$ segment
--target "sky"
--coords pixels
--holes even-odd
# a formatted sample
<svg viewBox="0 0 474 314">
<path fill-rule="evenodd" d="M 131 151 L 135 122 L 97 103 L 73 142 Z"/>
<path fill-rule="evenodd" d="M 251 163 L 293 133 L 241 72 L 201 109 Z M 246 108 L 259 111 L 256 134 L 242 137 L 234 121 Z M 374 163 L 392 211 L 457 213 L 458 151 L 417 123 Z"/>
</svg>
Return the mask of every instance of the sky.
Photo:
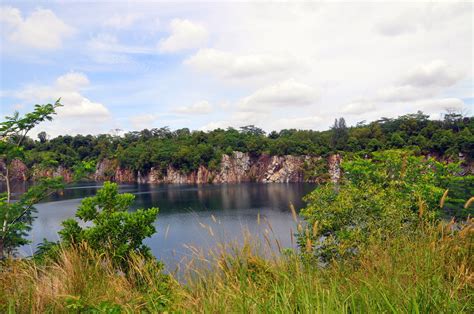
<svg viewBox="0 0 474 314">
<path fill-rule="evenodd" d="M 344 117 L 350 126 L 362 121 L 372 121 L 382 117 L 393 117 L 421 110 L 436 119 L 450 108 L 471 116 L 474 112 L 474 77 L 473 60 L 474 4 L 470 2 L 275 2 L 252 2 L 64 1 L 4 1 L 0 2 L 0 100 L 2 117 L 17 111 L 24 113 L 30 111 L 34 105 L 52 102 L 61 96 L 62 105 L 53 121 L 40 125 L 35 132 L 45 131 L 50 135 L 116 133 L 168 126 L 172 129 L 208 130 L 253 124 L 267 131 L 289 128 L 323 130 L 329 128 L 337 117 Z"/>
</svg>

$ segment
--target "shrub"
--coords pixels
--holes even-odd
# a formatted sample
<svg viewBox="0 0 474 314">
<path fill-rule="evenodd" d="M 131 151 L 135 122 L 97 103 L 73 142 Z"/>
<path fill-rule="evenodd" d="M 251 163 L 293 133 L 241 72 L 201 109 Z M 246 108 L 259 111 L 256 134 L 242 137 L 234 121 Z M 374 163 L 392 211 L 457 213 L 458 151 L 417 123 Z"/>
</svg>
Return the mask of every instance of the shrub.
<svg viewBox="0 0 474 314">
<path fill-rule="evenodd" d="M 417 227 L 417 223 L 420 219 L 429 220 L 436 218 L 439 213 L 439 202 L 450 179 L 457 169 L 455 165 L 446 165 L 429 158 L 418 157 L 406 151 L 395 150 L 374 153 L 372 159 L 356 158 L 342 164 L 344 176 L 339 185 L 327 184 L 320 187 L 304 198 L 308 204 L 301 213 L 307 223 L 306 230 L 299 231 L 299 245 L 322 261 L 328 261 L 333 258 L 342 258 L 354 255 L 374 237 L 387 238 L 411 231 Z"/>
<path fill-rule="evenodd" d="M 133 195 L 128 193 L 118 194 L 118 187 L 116 183 L 105 182 L 103 188 L 99 190 L 95 196 L 83 199 L 76 213 L 76 218 L 87 224 L 91 222 L 93 224 L 82 228 L 76 219 L 68 219 L 63 222 L 63 229 L 59 232 L 63 245 L 77 244 L 82 242 L 86 242 L 90 248 L 98 252 L 108 253 L 116 265 L 121 266 L 126 266 L 128 260 L 132 253 L 140 254 L 146 257 L 152 257 L 150 249 L 141 242 L 152 235 L 156 232 L 154 225 L 158 211 L 157 207 L 145 210 L 141 209 L 133 212 L 128 212 L 130 206 L 134 199 Z"/>
</svg>

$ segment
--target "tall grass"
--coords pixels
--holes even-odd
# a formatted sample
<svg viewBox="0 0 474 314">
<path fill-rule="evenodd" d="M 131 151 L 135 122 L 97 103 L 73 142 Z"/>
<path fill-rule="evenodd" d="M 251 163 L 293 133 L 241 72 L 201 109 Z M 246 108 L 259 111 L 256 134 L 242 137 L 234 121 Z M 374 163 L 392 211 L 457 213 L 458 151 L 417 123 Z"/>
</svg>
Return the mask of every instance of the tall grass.
<svg viewBox="0 0 474 314">
<path fill-rule="evenodd" d="M 275 259 L 262 252 L 261 245 L 255 245 L 249 237 L 244 245 L 213 252 L 209 270 L 191 266 L 188 270 L 187 285 L 182 301 L 176 308 L 183 310 L 226 313 L 230 312 L 275 313 L 286 312 L 321 313 L 400 313 L 412 312 L 417 313 L 470 313 L 474 312 L 473 297 L 474 280 L 473 267 L 473 221 L 471 218 L 459 232 L 454 232 L 454 224 L 425 225 L 416 237 L 407 235 L 381 242 L 375 242 L 353 260 L 341 262 L 334 261 L 325 267 L 316 267 L 304 263 L 297 254 L 289 252 Z M 197 255 L 196 260 L 205 258 Z"/>
<path fill-rule="evenodd" d="M 49 260 L 41 263 L 30 260 L 9 260 L 1 266 L 0 279 L 0 312 L 37 313 L 77 312 L 92 311 L 107 312 L 111 310 L 138 312 L 145 310 L 157 312 L 169 307 L 171 300 L 169 291 L 175 283 L 172 278 L 162 275 L 159 264 L 149 262 L 139 255 L 132 256 L 128 262 L 127 273 L 119 271 L 114 266 L 110 257 L 106 255 L 100 255 L 91 250 L 85 243 L 68 249 L 61 249 L 57 257 L 53 260 Z"/>
<path fill-rule="evenodd" d="M 469 219 L 461 225 L 455 223 L 423 224 L 416 235 L 405 235 L 382 241 L 374 241 L 363 251 L 351 260 L 331 262 L 324 267 L 304 262 L 295 251 L 282 248 L 268 231 L 262 239 L 246 232 L 243 243 L 227 242 L 208 252 L 189 246 L 193 256 L 182 271 L 184 278 L 180 285 L 174 278 L 161 275 L 161 268 L 155 264 L 149 264 L 139 256 L 133 256 L 129 263 L 129 270 L 125 273 L 116 270 L 107 256 L 94 253 L 86 245 L 62 250 L 57 259 L 41 264 L 25 260 L 10 260 L 2 266 L 0 274 L 0 311 L 5 312 L 70 312 L 74 311 L 117 312 L 158 312 L 163 311 L 229 313 L 241 312 L 250 313 L 286 313 L 290 312 L 315 313 L 474 313 L 474 264 L 473 253 L 474 219 Z"/>
</svg>

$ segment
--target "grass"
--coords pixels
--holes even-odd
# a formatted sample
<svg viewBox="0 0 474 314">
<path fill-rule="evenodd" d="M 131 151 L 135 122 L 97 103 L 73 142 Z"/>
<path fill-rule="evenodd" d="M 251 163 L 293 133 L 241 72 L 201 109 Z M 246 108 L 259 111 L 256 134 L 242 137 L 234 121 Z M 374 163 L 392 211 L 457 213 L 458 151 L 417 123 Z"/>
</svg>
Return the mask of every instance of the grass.
<svg viewBox="0 0 474 314">
<path fill-rule="evenodd" d="M 172 276 L 162 276 L 160 266 L 155 263 L 149 263 L 139 256 L 134 256 L 129 262 L 129 272 L 116 271 L 106 255 L 97 255 L 85 245 L 61 251 L 56 261 L 40 263 L 29 260 L 10 260 L 1 266 L 0 279 L 0 311 L 13 313 L 74 312 L 114 313 L 125 312 L 155 312 L 274 313 L 474 313 L 474 265 L 473 252 L 474 220 L 469 218 L 460 231 L 454 223 L 426 224 L 420 227 L 416 236 L 406 235 L 380 242 L 375 240 L 353 260 L 334 261 L 323 267 L 304 262 L 295 251 L 281 249 L 276 241 L 267 236 L 261 241 L 247 233 L 242 244 L 224 242 L 212 251 L 204 253 L 196 248 L 190 248 L 193 257 L 182 271 L 184 278 L 180 283 Z"/>
<path fill-rule="evenodd" d="M 0 275 L 0 306 L 1 312 L 23 313 L 66 312 L 91 312 L 95 311 L 104 312 L 116 309 L 129 312 L 139 312 L 145 309 L 155 312 L 165 309 L 173 301 L 167 297 L 171 297 L 175 283 L 172 278 L 162 275 L 160 266 L 155 263 L 149 263 L 139 256 L 134 256 L 128 261 L 129 270 L 126 274 L 115 269 L 110 258 L 104 255 L 99 255 L 88 248 L 86 243 L 76 247 L 61 250 L 55 261 L 37 262 L 30 260 L 10 260 L 3 264 Z"/>
</svg>

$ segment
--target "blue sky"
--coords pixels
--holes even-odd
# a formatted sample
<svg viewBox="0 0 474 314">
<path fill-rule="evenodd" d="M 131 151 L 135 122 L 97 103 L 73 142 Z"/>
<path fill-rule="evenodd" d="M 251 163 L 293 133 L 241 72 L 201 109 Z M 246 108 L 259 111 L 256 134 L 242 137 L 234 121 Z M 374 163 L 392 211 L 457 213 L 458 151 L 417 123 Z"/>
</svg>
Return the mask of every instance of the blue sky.
<svg viewBox="0 0 474 314">
<path fill-rule="evenodd" d="M 203 129 L 254 124 L 268 131 L 286 128 L 327 129 L 337 117 L 344 116 L 350 124 L 363 120 L 373 120 L 383 116 L 392 117 L 421 110 L 436 118 L 449 107 L 472 115 L 474 106 L 473 33 L 473 3 L 321 3 L 269 3 L 238 3 L 123 1 L 119 2 L 57 1 L 3 1 L 0 10 L 1 62 L 0 100 L 2 117 L 16 110 L 26 112 L 35 104 L 53 101 L 56 97 L 62 97 L 64 107 L 59 110 L 54 122 L 43 125 L 37 131 L 45 130 L 50 135 L 85 133 L 102 133 L 117 129 L 125 131 L 156 127 Z"/>
</svg>

